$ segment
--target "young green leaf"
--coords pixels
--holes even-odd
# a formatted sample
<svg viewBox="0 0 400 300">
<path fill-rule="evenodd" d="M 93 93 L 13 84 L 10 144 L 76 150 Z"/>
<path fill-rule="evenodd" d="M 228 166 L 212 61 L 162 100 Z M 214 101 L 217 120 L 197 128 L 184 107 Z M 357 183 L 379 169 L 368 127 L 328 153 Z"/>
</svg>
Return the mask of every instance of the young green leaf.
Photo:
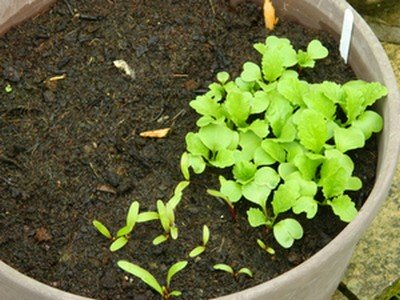
<svg viewBox="0 0 400 300">
<path fill-rule="evenodd" d="M 168 271 L 167 276 L 167 289 L 170 287 L 170 283 L 173 277 L 174 276 L 179 272 L 181 271 L 187 266 L 188 262 L 189 261 L 180 261 L 171 266 Z"/>
<path fill-rule="evenodd" d="M 344 222 L 351 222 L 357 215 L 357 209 L 355 208 L 355 204 L 348 195 L 340 195 L 342 196 L 335 197 L 332 201 L 328 201 L 328 203 L 332 208 L 334 213 Z"/>
<path fill-rule="evenodd" d="M 355 149 L 364 147 L 365 143 L 365 137 L 363 131 L 360 129 L 355 127 L 343 128 L 338 127 L 334 129 L 334 139 L 336 147 L 339 151 L 344 152 Z"/>
<path fill-rule="evenodd" d="M 167 206 L 170 208 L 168 209 L 174 210 L 180 202 L 182 198 L 183 192 L 184 189 L 189 185 L 189 181 L 183 181 L 179 182 L 174 191 L 174 195 L 170 198 L 167 204 Z"/>
<path fill-rule="evenodd" d="M 163 289 L 162 287 L 151 273 L 137 265 L 134 264 L 127 261 L 120 260 L 117 264 L 121 269 L 130 274 L 140 279 L 145 283 L 156 291 L 162 296 L 163 296 Z"/>
<path fill-rule="evenodd" d="M 250 103 L 250 99 L 252 99 L 252 95 L 250 93 L 230 92 L 227 96 L 225 102 L 225 108 L 230 118 L 238 127 L 242 127 L 246 126 L 246 121 L 250 114 L 250 110 L 251 108 Z"/>
<path fill-rule="evenodd" d="M 186 136 L 185 138 L 187 150 L 193 155 L 198 156 L 202 156 L 207 158 L 209 155 L 209 150 L 202 142 L 198 133 L 189 132 Z"/>
<path fill-rule="evenodd" d="M 307 52 L 310 56 L 311 58 L 315 60 L 318 59 L 322 59 L 327 57 L 329 53 L 327 48 L 323 46 L 321 42 L 318 40 L 313 40 L 308 44 L 307 48 Z"/>
<path fill-rule="evenodd" d="M 239 185 L 236 181 L 230 180 L 226 180 L 222 175 L 218 177 L 220 182 L 221 188 L 220 186 L 220 191 L 230 202 L 234 203 L 240 200 L 242 196 L 242 192 L 240 184 Z"/>
<path fill-rule="evenodd" d="M 237 133 L 228 128 L 227 126 L 223 125 L 210 124 L 204 127 L 200 128 L 199 133 L 198 132 L 201 141 L 205 146 L 213 152 L 223 149 L 227 149 L 231 144 L 233 142 L 237 139 Z"/>
<path fill-rule="evenodd" d="M 124 236 L 119 236 L 110 246 L 110 251 L 113 252 L 114 252 L 120 249 L 126 245 L 128 241 L 128 239 Z"/>
<path fill-rule="evenodd" d="M 223 271 L 229 273 L 233 275 L 234 273 L 234 271 L 231 266 L 230 266 L 226 264 L 216 264 L 212 267 L 216 270 L 218 270 Z"/>
<path fill-rule="evenodd" d="M 228 81 L 230 77 L 229 73 L 225 72 L 221 72 L 217 73 L 217 77 L 216 75 L 218 81 L 222 84 L 224 84 Z"/>
<path fill-rule="evenodd" d="M 244 274 L 250 276 L 248 277 L 253 277 L 253 274 L 251 270 L 247 268 L 242 268 L 238 270 L 237 273 L 238 274 Z"/>
<path fill-rule="evenodd" d="M 137 219 L 137 223 L 142 223 L 150 221 L 157 220 L 159 219 L 159 216 L 157 212 L 143 212 L 139 214 Z"/>
<path fill-rule="evenodd" d="M 247 62 L 243 64 L 243 70 L 241 74 L 241 79 L 246 82 L 248 82 L 257 81 L 262 79 L 261 71 L 260 67 L 256 64 L 251 62 Z"/>
<path fill-rule="evenodd" d="M 297 78 L 285 78 L 287 79 L 283 79 L 279 80 L 278 85 L 278 92 L 281 94 L 294 105 L 303 106 L 305 105 L 303 100 L 303 96 L 307 91 L 308 93 L 308 84 L 304 81 L 302 81 Z"/>
<path fill-rule="evenodd" d="M 113 238 L 110 232 L 105 225 L 103 225 L 100 221 L 96 220 L 95 219 L 92 223 L 95 228 L 104 236 L 109 239 L 111 239 Z"/>
<path fill-rule="evenodd" d="M 269 223 L 266 216 L 265 215 L 260 209 L 256 208 L 250 208 L 247 212 L 248 220 L 249 224 L 253 227 L 258 227 L 264 225 L 268 225 Z"/>
<path fill-rule="evenodd" d="M 272 190 L 276 188 L 280 181 L 280 177 L 279 175 L 273 168 L 269 167 L 261 167 L 261 168 L 257 170 L 254 177 L 254 181 L 257 185 L 261 186 L 265 186 Z"/>
<path fill-rule="evenodd" d="M 275 250 L 272 248 L 267 246 L 262 240 L 258 239 L 257 238 L 257 243 L 261 249 L 262 248 L 265 251 L 271 255 L 275 255 Z"/>
<path fill-rule="evenodd" d="M 168 238 L 164 235 L 162 235 L 164 234 L 160 235 L 153 239 L 152 244 L 154 245 L 158 245 L 166 241 L 167 241 Z"/>
<path fill-rule="evenodd" d="M 137 220 L 139 213 L 139 202 L 135 201 L 130 205 L 126 219 L 126 224 L 130 229 L 131 230 L 133 229 L 137 221 Z"/>
<path fill-rule="evenodd" d="M 316 153 L 320 152 L 328 138 L 328 130 L 327 123 L 324 118 L 322 114 L 310 109 L 305 109 L 301 114 L 299 121 L 298 128 L 298 136 L 302 145 L 306 148 Z"/>
<path fill-rule="evenodd" d="M 252 163 L 247 161 L 241 161 L 234 165 L 232 172 L 234 176 L 238 183 L 245 184 L 251 181 L 254 177 L 257 170 L 256 166 Z"/>
<path fill-rule="evenodd" d="M 208 242 L 210 237 L 210 233 L 209 229 L 207 225 L 204 225 L 203 228 L 203 233 L 202 238 L 203 246 L 206 246 Z"/>
<path fill-rule="evenodd" d="M 164 204 L 161 200 L 158 200 L 157 203 L 157 209 L 160 221 L 162 226 L 166 233 L 170 231 L 170 221 L 168 217 L 167 207 Z"/>
<path fill-rule="evenodd" d="M 280 245 L 285 248 L 289 248 L 293 245 L 294 241 L 302 238 L 303 234 L 303 230 L 300 224 L 297 220 L 291 218 L 287 218 L 287 219 L 282 220 L 277 223 L 273 226 L 273 233 L 275 238 Z"/>
<path fill-rule="evenodd" d="M 181 156 L 180 164 L 181 172 L 186 180 L 190 180 L 190 174 L 189 169 L 190 165 L 189 158 L 189 154 L 186 152 L 184 152 Z"/>
<path fill-rule="evenodd" d="M 199 246 L 195 247 L 189 254 L 189 257 L 193 258 L 196 257 L 204 252 L 207 249 L 203 246 Z"/>
<path fill-rule="evenodd" d="M 271 157 L 276 161 L 277 161 L 281 163 L 285 162 L 286 158 L 286 153 L 284 148 L 282 145 L 275 141 L 270 139 L 265 139 L 261 144 L 262 149 Z"/>
<path fill-rule="evenodd" d="M 271 189 L 266 185 L 259 185 L 254 181 L 252 181 L 242 186 L 242 193 L 245 198 L 250 201 L 264 208 L 265 208 L 265 204 L 267 199 L 271 192 Z"/>
<path fill-rule="evenodd" d="M 304 212 L 306 213 L 306 218 L 310 219 L 314 218 L 317 212 L 318 208 L 318 203 L 313 197 L 307 196 L 300 196 L 296 201 L 293 207 L 293 212 L 297 214 Z"/>
<path fill-rule="evenodd" d="M 254 96 L 250 103 L 251 107 L 251 114 L 258 114 L 264 112 L 268 107 L 270 103 L 270 98 L 267 92 L 263 91 L 256 91 L 254 94 Z"/>
<path fill-rule="evenodd" d="M 215 100 L 211 98 L 212 97 L 207 95 L 203 95 L 201 96 L 197 96 L 195 100 L 192 100 L 189 104 L 198 114 L 207 116 L 211 116 L 216 118 L 220 118 L 222 116 L 221 107 L 219 103 Z"/>
<path fill-rule="evenodd" d="M 298 182 L 294 180 L 285 182 L 284 184 L 279 185 L 278 189 L 274 193 L 272 203 L 273 210 L 275 215 L 285 212 L 292 208 L 295 204 L 297 200 L 300 196 L 300 187 Z"/>
<path fill-rule="evenodd" d="M 170 229 L 170 235 L 173 240 L 176 240 L 178 237 L 178 228 L 175 226 L 171 226 Z"/>
<path fill-rule="evenodd" d="M 365 140 L 369 139 L 371 137 L 372 133 L 376 133 L 381 131 L 383 127 L 383 121 L 381 116 L 377 113 L 376 112 L 367 110 L 368 111 L 363 112 L 356 120 L 352 122 L 352 127 L 360 129 L 363 132 Z"/>
</svg>

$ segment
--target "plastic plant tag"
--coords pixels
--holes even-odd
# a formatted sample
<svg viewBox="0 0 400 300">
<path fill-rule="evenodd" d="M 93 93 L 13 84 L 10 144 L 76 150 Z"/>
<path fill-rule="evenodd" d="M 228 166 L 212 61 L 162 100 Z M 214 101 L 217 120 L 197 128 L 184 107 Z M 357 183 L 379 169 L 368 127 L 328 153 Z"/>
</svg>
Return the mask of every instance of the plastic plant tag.
<svg viewBox="0 0 400 300">
<path fill-rule="evenodd" d="M 349 7 L 345 10 L 341 36 L 339 49 L 340 53 L 340 54 L 347 65 L 351 41 L 353 28 L 354 19 L 354 15 L 351 9 Z"/>
</svg>

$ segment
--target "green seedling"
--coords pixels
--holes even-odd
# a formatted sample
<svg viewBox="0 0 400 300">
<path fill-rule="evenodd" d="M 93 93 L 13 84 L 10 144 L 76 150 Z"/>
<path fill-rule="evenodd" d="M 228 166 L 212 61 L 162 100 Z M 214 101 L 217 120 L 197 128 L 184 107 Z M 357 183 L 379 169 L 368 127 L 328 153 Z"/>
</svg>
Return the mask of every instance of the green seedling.
<svg viewBox="0 0 400 300">
<path fill-rule="evenodd" d="M 152 274 L 139 266 L 134 264 L 127 261 L 122 260 L 117 263 L 120 268 L 126 272 L 140 279 L 159 294 L 165 300 L 171 299 L 173 297 L 177 297 L 181 295 L 181 291 L 175 290 L 170 290 L 170 284 L 172 279 L 175 275 L 186 267 L 188 263 L 187 261 L 181 261 L 176 263 L 169 268 L 167 275 L 166 281 L 166 285 L 162 286 Z"/>
<path fill-rule="evenodd" d="M 257 238 L 257 243 L 259 247 L 269 254 L 271 255 L 275 255 L 275 250 L 272 248 L 266 245 L 262 240 L 258 239 Z"/>
<path fill-rule="evenodd" d="M 158 214 L 154 212 L 149 212 L 139 213 L 139 203 L 136 201 L 134 201 L 129 208 L 128 213 L 126 219 L 126 225 L 120 228 L 117 232 L 115 236 L 112 235 L 106 226 L 97 220 L 93 220 L 93 226 L 104 236 L 112 241 L 110 247 L 110 251 L 114 252 L 120 249 L 126 245 L 130 238 L 133 230 L 136 224 L 140 222 L 145 222 L 153 220 L 158 219 Z"/>
<path fill-rule="evenodd" d="M 216 270 L 223 271 L 229 273 L 235 277 L 233 278 L 237 278 L 240 274 L 244 274 L 250 277 L 253 277 L 253 274 L 251 270 L 247 268 L 242 268 L 237 271 L 233 271 L 235 270 L 230 266 L 226 264 L 217 264 L 212 267 Z"/>
<path fill-rule="evenodd" d="M 164 230 L 164 233 L 158 236 L 153 240 L 153 244 L 157 245 L 166 241 L 171 237 L 172 239 L 176 240 L 178 237 L 178 229 L 175 223 L 175 209 L 181 200 L 182 199 L 183 191 L 190 183 L 187 181 L 181 181 L 175 189 L 173 197 L 169 199 L 169 200 L 165 205 L 162 200 L 157 200 L 157 209 L 158 215 L 161 225 Z"/>
<path fill-rule="evenodd" d="M 10 93 L 13 91 L 12 86 L 8 83 L 7 85 L 6 83 L 5 89 L 4 87 L 5 92 L 9 94 Z"/>
<path fill-rule="evenodd" d="M 208 225 L 204 225 L 203 228 L 202 240 L 202 244 L 201 245 L 196 247 L 189 253 L 189 257 L 193 258 L 201 254 L 206 250 L 206 246 L 209 240 L 210 236 L 210 232 L 208 227 L 206 226 Z"/>
<path fill-rule="evenodd" d="M 190 179 L 190 171 L 200 175 L 207 167 L 231 169 L 231 177 L 219 176 L 220 189 L 206 192 L 225 201 L 234 219 L 237 215 L 234 206 L 239 201 L 250 201 L 253 206 L 247 212 L 249 224 L 254 227 L 265 226 L 271 229 L 277 242 L 286 248 L 304 235 L 301 224 L 293 218 L 282 219 L 282 213 L 305 214 L 309 220 L 315 217 L 321 205 L 330 206 L 333 212 L 344 222 L 351 222 L 357 214 L 354 204 L 346 193 L 361 189 L 361 180 L 353 175 L 354 165 L 347 152 L 364 147 L 366 140 L 383 128 L 383 120 L 379 114 L 369 109 L 375 102 L 387 94 L 387 89 L 379 83 L 354 80 L 342 85 L 327 81 L 315 84 L 308 83 L 300 78 L 299 69 L 315 67 L 316 61 L 329 55 L 327 49 L 317 40 L 310 41 L 306 51 L 294 49 L 289 40 L 269 36 L 264 43 L 259 43 L 254 46 L 261 55 L 261 63 L 245 62 L 240 77 L 230 81 L 227 73 L 217 74 L 218 82 L 211 84 L 209 91 L 190 102 L 190 106 L 201 116 L 196 123 L 199 131 L 188 133 L 186 137 L 186 150 L 181 159 L 181 171 L 186 179 Z"/>
</svg>

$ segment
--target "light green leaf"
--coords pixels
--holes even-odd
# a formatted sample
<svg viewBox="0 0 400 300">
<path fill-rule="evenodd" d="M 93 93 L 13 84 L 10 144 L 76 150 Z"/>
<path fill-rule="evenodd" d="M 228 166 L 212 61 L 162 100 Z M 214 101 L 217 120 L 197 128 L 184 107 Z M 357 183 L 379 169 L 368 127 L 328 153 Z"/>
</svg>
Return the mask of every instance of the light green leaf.
<svg viewBox="0 0 400 300">
<path fill-rule="evenodd" d="M 197 96 L 195 100 L 192 100 L 189 104 L 198 114 L 212 116 L 216 118 L 220 118 L 222 116 L 221 111 L 221 107 L 219 103 L 208 95 L 200 95 L 202 96 Z"/>
<path fill-rule="evenodd" d="M 169 232 L 170 230 L 170 219 L 169 221 L 167 209 L 163 202 L 160 200 L 158 200 L 157 203 L 157 209 L 160 221 L 163 228 L 165 232 Z"/>
<path fill-rule="evenodd" d="M 293 160 L 294 165 L 298 168 L 301 173 L 303 178 L 307 180 L 314 180 L 316 173 L 317 168 L 320 166 L 324 159 L 321 155 L 316 156 L 312 156 L 312 153 L 304 153 L 306 154 L 297 155 Z"/>
<path fill-rule="evenodd" d="M 269 224 L 267 219 L 265 215 L 260 209 L 256 208 L 251 208 L 247 211 L 248 221 L 251 227 L 258 227 L 263 225 L 267 225 Z"/>
<path fill-rule="evenodd" d="M 351 123 L 352 122 L 362 113 L 365 108 L 363 104 L 365 100 L 363 93 L 358 89 L 350 85 L 344 84 L 343 88 L 345 92 L 345 99 L 344 103 L 341 103 L 340 105 L 348 118 L 347 123 Z"/>
<path fill-rule="evenodd" d="M 360 129 L 363 133 L 366 141 L 368 139 L 371 137 L 372 133 L 376 133 L 381 131 L 383 127 L 383 120 L 381 116 L 377 113 L 376 112 L 367 110 L 363 113 L 352 123 L 352 127 Z"/>
<path fill-rule="evenodd" d="M 111 252 L 114 252 L 120 249 L 126 245 L 128 241 L 128 239 L 124 236 L 120 236 L 122 237 L 119 237 L 111 244 L 109 249 L 110 249 Z"/>
<path fill-rule="evenodd" d="M 193 155 L 189 154 L 189 163 L 193 170 L 195 174 L 200 174 L 205 170 L 206 166 L 206 164 L 203 158 L 200 156 Z"/>
<path fill-rule="evenodd" d="M 195 248 L 191 251 L 190 250 L 189 257 L 193 258 L 196 257 L 204 252 L 207 249 L 203 246 L 198 246 Z"/>
<path fill-rule="evenodd" d="M 156 291 L 161 295 L 163 295 L 163 289 L 153 275 L 146 270 L 137 265 L 131 263 L 126 261 L 120 260 L 117 264 L 121 269 L 140 279 L 145 283 Z"/>
<path fill-rule="evenodd" d="M 202 238 L 203 246 L 206 246 L 208 242 L 210 237 L 210 233 L 209 229 L 207 225 L 204 225 L 203 228 L 203 234 Z"/>
<path fill-rule="evenodd" d="M 95 219 L 92 223 L 95 228 L 104 236 L 109 239 L 111 239 L 113 238 L 110 232 L 105 225 L 103 225 L 100 221 L 96 220 Z"/>
<path fill-rule="evenodd" d="M 173 240 L 176 240 L 178 237 L 178 228 L 175 226 L 171 226 L 170 231 L 170 235 Z"/>
<path fill-rule="evenodd" d="M 168 240 L 168 239 L 165 235 L 161 234 L 163 235 L 160 235 L 153 239 L 152 244 L 154 245 L 158 245 Z"/>
<path fill-rule="evenodd" d="M 308 44 L 307 48 L 307 52 L 310 56 L 311 58 L 315 60 L 318 59 L 322 59 L 327 57 L 329 53 L 327 48 L 323 46 L 321 42 L 318 40 L 313 40 Z"/>
<path fill-rule="evenodd" d="M 338 127 L 334 129 L 334 137 L 336 148 L 343 153 L 348 151 L 351 150 L 364 147 L 365 143 L 365 139 L 364 134 L 361 129 L 355 127 L 343 128 Z"/>
<path fill-rule="evenodd" d="M 258 114 L 264 112 L 268 107 L 270 103 L 270 99 L 268 93 L 264 91 L 259 91 L 255 92 L 254 96 L 251 102 L 250 101 L 251 109 L 251 114 Z"/>
<path fill-rule="evenodd" d="M 235 155 L 234 157 L 235 151 L 224 149 L 220 149 L 213 160 L 209 160 L 210 164 L 218 168 L 224 168 L 232 166 L 235 162 Z"/>
<path fill-rule="evenodd" d="M 139 214 L 137 221 L 137 223 L 142 223 L 154 220 L 158 220 L 159 218 L 159 216 L 157 212 L 143 212 Z"/>
<path fill-rule="evenodd" d="M 328 99 L 334 103 L 342 103 L 343 101 L 344 96 L 344 92 L 342 89 L 341 85 L 330 81 L 324 81 L 324 82 L 317 84 L 312 85 L 313 89 L 314 89 L 319 92 L 322 92 Z"/>
<path fill-rule="evenodd" d="M 130 228 L 130 232 L 134 227 L 135 225 L 136 224 L 139 213 L 139 202 L 135 201 L 130 205 L 126 219 L 126 225 Z"/>
<path fill-rule="evenodd" d="M 263 138 L 267 136 L 269 132 L 268 124 L 265 120 L 257 119 L 251 123 L 246 129 L 251 131 L 258 136 L 258 137 Z M 259 147 L 261 140 L 258 144 Z"/>
<path fill-rule="evenodd" d="M 263 167 L 259 169 L 258 169 L 256 173 L 254 178 L 254 182 L 258 185 L 262 186 L 263 185 L 267 186 L 270 189 L 275 189 L 280 181 L 280 177 L 278 173 L 272 168 L 268 167 Z"/>
<path fill-rule="evenodd" d="M 257 184 L 253 181 L 250 182 L 242 186 L 242 193 L 245 198 L 254 203 L 259 205 L 264 208 L 265 206 L 266 201 L 271 192 L 271 190 L 268 186 L 264 185 L 259 185 Z"/>
<path fill-rule="evenodd" d="M 335 198 L 331 201 L 328 201 L 328 203 L 332 208 L 334 213 L 344 222 L 351 222 L 357 215 L 357 209 L 355 208 L 355 204 L 348 195 L 342 195 Z"/>
<path fill-rule="evenodd" d="M 240 76 L 241 76 L 241 79 L 246 82 L 250 82 L 259 80 L 262 78 L 261 71 L 260 67 L 256 64 L 252 62 L 247 62 L 243 64 L 243 70 Z"/>
<path fill-rule="evenodd" d="M 273 228 L 273 233 L 275 238 L 280 245 L 285 248 L 290 248 L 293 244 L 295 240 L 301 239 L 303 235 L 303 231 L 302 227 L 298 221 L 294 219 L 288 218 L 287 218 L 275 224 Z"/>
<path fill-rule="evenodd" d="M 234 177 L 239 183 L 244 184 L 245 184 L 251 181 L 254 177 L 257 170 L 257 168 L 253 163 L 245 161 L 243 161 L 234 165 L 232 172 L 234 176 Z"/>
<path fill-rule="evenodd" d="M 123 227 L 119 229 L 116 235 L 117 238 L 124 236 L 125 236 L 131 233 L 132 229 L 132 228 L 126 225 L 126 226 Z"/>
<path fill-rule="evenodd" d="M 242 155 L 242 160 L 250 160 L 253 158 L 255 150 L 261 145 L 261 141 L 263 140 L 252 131 L 246 131 L 244 132 L 240 132 L 239 135 L 239 146 L 241 147 L 243 156 Z"/>
<path fill-rule="evenodd" d="M 175 291 L 171 291 L 169 294 L 170 297 L 178 297 L 182 295 L 182 292 L 177 290 L 173 290 Z"/>
<path fill-rule="evenodd" d="M 307 82 L 303 81 L 298 80 L 300 79 L 294 78 L 285 78 L 287 79 L 283 79 L 279 80 L 278 85 L 278 92 L 281 94 L 293 104 L 293 105 L 304 106 L 303 96 L 308 90 L 308 86 Z"/>
<path fill-rule="evenodd" d="M 276 161 L 275 159 L 271 157 L 268 153 L 266 153 L 262 147 L 258 147 L 254 152 L 254 164 L 255 162 L 256 166 L 267 165 L 271 165 L 275 163 Z"/>
<path fill-rule="evenodd" d="M 214 152 L 219 150 L 228 148 L 231 144 L 236 138 L 237 133 L 233 131 L 224 125 L 211 124 L 204 127 L 201 127 L 198 134 L 202 143 L 209 149 Z"/>
<path fill-rule="evenodd" d="M 312 197 L 307 196 L 303 196 L 299 198 L 298 198 L 293 207 L 293 212 L 297 214 L 299 214 L 303 212 L 305 212 L 308 219 L 312 219 L 316 215 L 318 208 L 318 202 Z"/>
<path fill-rule="evenodd" d="M 189 167 L 190 166 L 189 159 L 189 154 L 186 152 L 185 152 L 181 155 L 180 166 L 181 172 L 186 180 L 190 180 L 190 176 Z"/>
<path fill-rule="evenodd" d="M 169 288 L 171 280 L 172 280 L 173 276 L 174 276 L 179 272 L 181 271 L 187 266 L 188 262 L 186 261 L 180 261 L 171 266 L 168 271 L 167 276 L 167 288 Z"/>
<path fill-rule="evenodd" d="M 253 277 L 253 274 L 251 270 L 247 268 L 242 268 L 236 273 L 240 274 L 244 274 L 250 276 L 248 277 Z"/>
<path fill-rule="evenodd" d="M 301 50 L 299 50 L 297 54 L 298 64 L 301 68 L 313 68 L 315 65 L 315 60 L 313 59 L 312 58 L 308 52 Z"/>
<path fill-rule="evenodd" d="M 220 185 L 221 185 L 220 191 L 230 202 L 234 203 L 240 200 L 242 196 L 241 186 L 236 181 L 230 180 L 226 180 L 223 176 L 219 176 Z"/>
<path fill-rule="evenodd" d="M 202 142 L 198 133 L 189 132 L 186 136 L 185 138 L 187 150 L 193 155 L 198 156 L 208 157 L 209 153 L 209 148 L 206 147 Z M 209 125 L 207 126 L 211 126 L 213 125 Z"/>
<path fill-rule="evenodd" d="M 234 274 L 234 270 L 229 265 L 223 264 L 217 264 L 212 267 L 216 270 L 224 271 L 229 273 L 233 275 Z"/>
<path fill-rule="evenodd" d="M 294 108 L 286 98 L 276 91 L 270 92 L 270 96 L 273 100 L 271 100 L 270 104 L 266 112 L 266 119 L 270 122 L 270 126 L 272 130 L 276 137 L 280 137 L 282 127 L 286 124 L 288 120 L 293 114 Z"/>
<path fill-rule="evenodd" d="M 298 129 L 298 135 L 300 142 L 304 147 L 317 153 L 321 151 L 324 145 L 328 138 L 328 129 L 327 124 L 322 114 L 310 109 L 304 109 L 299 120 Z"/>
<path fill-rule="evenodd" d="M 246 97 L 246 93 L 230 92 L 227 96 L 225 103 L 225 108 L 230 118 L 237 126 L 241 127 L 246 126 L 246 121 L 250 114 L 250 99 L 253 97 L 249 93 Z"/>
<path fill-rule="evenodd" d="M 218 81 L 222 84 L 224 84 L 228 81 L 230 77 L 229 73 L 222 71 L 224 72 L 220 72 L 216 74 L 218 75 L 216 76 Z"/>
<path fill-rule="evenodd" d="M 275 141 L 270 139 L 265 139 L 261 144 L 262 149 L 270 156 L 275 160 L 281 163 L 285 162 L 286 157 L 286 153 L 284 147 Z"/>
<path fill-rule="evenodd" d="M 285 212 L 292 208 L 295 204 L 297 200 L 300 196 L 300 189 L 299 184 L 295 181 L 289 181 L 281 184 L 275 192 L 273 197 L 272 204 L 273 210 L 275 215 Z"/>
<path fill-rule="evenodd" d="M 290 176 L 292 174 L 296 172 L 298 172 L 298 170 L 294 164 L 292 163 L 280 163 L 278 167 L 278 173 L 280 177 L 286 181 Z"/>
<path fill-rule="evenodd" d="M 191 183 L 188 181 L 180 181 L 175 188 L 173 197 L 170 198 L 167 205 L 168 205 L 170 209 L 174 210 L 180 202 L 182 198 L 183 192 L 183 190 Z"/>
<path fill-rule="evenodd" d="M 306 93 L 304 94 L 303 99 L 307 107 L 320 113 L 325 117 L 328 119 L 334 120 L 333 119 L 336 112 L 336 107 L 335 103 L 322 93 L 323 92 L 313 90 Z"/>
</svg>

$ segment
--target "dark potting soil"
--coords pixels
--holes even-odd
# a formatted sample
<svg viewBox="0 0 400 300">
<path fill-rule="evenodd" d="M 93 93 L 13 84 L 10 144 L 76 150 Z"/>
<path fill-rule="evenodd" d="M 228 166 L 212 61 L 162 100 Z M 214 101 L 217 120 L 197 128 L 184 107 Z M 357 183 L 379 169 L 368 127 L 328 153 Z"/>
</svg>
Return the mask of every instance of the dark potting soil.
<svg viewBox="0 0 400 300">
<path fill-rule="evenodd" d="M 141 282 L 118 269 L 116 262 L 120 259 L 129 260 L 149 270 L 163 283 L 169 266 L 179 260 L 188 259 L 187 253 L 200 243 L 202 226 L 208 224 L 212 236 L 206 251 L 173 279 L 172 287 L 183 292 L 182 299 L 204 299 L 230 293 L 250 287 L 270 279 L 298 265 L 324 246 L 345 227 L 328 209 L 321 209 L 314 220 L 300 219 L 305 231 L 304 238 L 287 251 L 276 244 L 269 233 L 248 226 L 244 207 L 239 206 L 237 222 L 232 220 L 224 204 L 206 194 L 206 188 L 218 188 L 217 175 L 212 173 L 195 177 L 177 210 L 177 224 L 180 230 L 180 238 L 154 247 L 150 241 L 163 231 L 157 221 L 138 225 L 126 248 L 113 254 L 108 249 L 109 241 L 96 232 L 91 223 L 94 218 L 101 220 L 115 232 L 123 224 L 128 207 L 133 200 L 139 200 L 142 210 L 155 210 L 156 199 L 167 200 L 182 177 L 179 168 L 179 158 L 185 147 L 184 138 L 187 132 L 195 129 L 196 114 L 188 107 L 188 102 L 206 89 L 218 71 L 225 70 L 236 76 L 240 73 L 242 64 L 249 60 L 259 62 L 259 55 L 251 45 L 266 38 L 261 9 L 251 4 L 243 4 L 233 9 L 224 1 L 195 0 L 131 1 L 61 0 L 48 12 L 7 33 L 0 41 L 0 91 L 0 258 L 20 271 L 47 284 L 71 292 L 100 299 L 158 299 L 157 295 Z M 273 34 L 289 38 L 297 48 L 304 48 L 315 37 L 331 50 L 329 58 L 319 62 L 314 70 L 305 70 L 301 76 L 311 82 L 330 80 L 342 83 L 356 77 L 339 57 L 336 42 L 326 33 L 312 31 L 281 19 Z M 364 183 L 363 190 L 352 195 L 359 209 L 370 192 L 374 180 L 376 157 L 376 143 L 372 139 L 364 150 L 350 153 L 356 163 L 355 173 Z M 228 263 L 235 268 L 248 267 L 254 272 L 254 278 L 240 276 L 236 279 L 226 273 L 213 271 L 212 266 L 217 263 Z M 167 138 L 159 140 L 139 138 L 139 132 L 172 126 L 172 131 Z M 134 79 L 122 74 L 112 63 L 118 59 L 124 59 L 136 73 Z M 256 246 L 256 238 L 261 238 L 277 251 L 271 257 Z M 5 93 L 4 86 L 11 84 L 12 93 Z"/>
</svg>

